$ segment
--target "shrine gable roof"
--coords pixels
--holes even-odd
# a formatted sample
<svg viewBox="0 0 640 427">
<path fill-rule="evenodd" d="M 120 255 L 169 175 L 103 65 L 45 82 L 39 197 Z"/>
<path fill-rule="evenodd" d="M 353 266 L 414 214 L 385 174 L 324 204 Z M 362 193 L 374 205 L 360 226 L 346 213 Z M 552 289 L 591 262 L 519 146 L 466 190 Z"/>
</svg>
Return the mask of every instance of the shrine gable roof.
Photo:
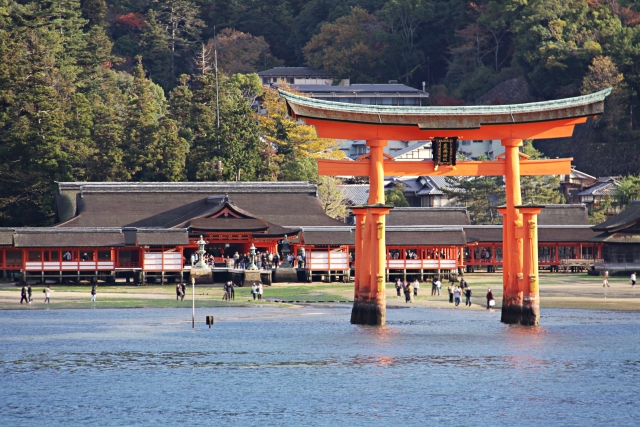
<svg viewBox="0 0 640 427">
<path fill-rule="evenodd" d="M 602 232 L 603 231 L 611 233 L 631 228 L 640 222 L 640 200 L 637 200 L 630 203 L 625 210 L 601 223 L 593 227 L 594 230 Z"/>
<path fill-rule="evenodd" d="M 166 228 L 183 226 L 187 221 L 212 215 L 219 211 L 225 198 L 237 209 L 252 217 L 261 219 L 281 227 L 318 226 L 340 225 L 342 223 L 327 216 L 317 195 L 317 186 L 299 182 L 175 183 L 59 183 L 60 192 L 76 192 L 77 198 L 76 215 L 67 221 L 57 225 L 57 227 L 162 227 Z"/>
</svg>

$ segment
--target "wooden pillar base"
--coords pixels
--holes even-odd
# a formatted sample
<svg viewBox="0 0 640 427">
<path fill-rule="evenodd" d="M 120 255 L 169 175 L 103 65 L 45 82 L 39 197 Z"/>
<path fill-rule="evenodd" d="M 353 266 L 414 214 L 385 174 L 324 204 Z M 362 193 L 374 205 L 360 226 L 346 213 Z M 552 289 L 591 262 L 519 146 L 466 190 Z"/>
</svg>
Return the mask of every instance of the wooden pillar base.
<svg viewBox="0 0 640 427">
<path fill-rule="evenodd" d="M 505 296 L 503 299 L 501 317 L 501 322 L 507 324 L 521 324 L 521 320 L 523 311 L 523 307 L 522 306 L 517 299 L 512 299 Z"/>
<path fill-rule="evenodd" d="M 386 304 L 375 301 L 354 301 L 351 316 L 351 324 L 367 325 L 378 326 L 386 324 Z"/>
<path fill-rule="evenodd" d="M 540 310 L 538 301 L 525 301 L 522 310 L 520 324 L 526 326 L 535 326 L 539 325 L 540 321 Z"/>
</svg>

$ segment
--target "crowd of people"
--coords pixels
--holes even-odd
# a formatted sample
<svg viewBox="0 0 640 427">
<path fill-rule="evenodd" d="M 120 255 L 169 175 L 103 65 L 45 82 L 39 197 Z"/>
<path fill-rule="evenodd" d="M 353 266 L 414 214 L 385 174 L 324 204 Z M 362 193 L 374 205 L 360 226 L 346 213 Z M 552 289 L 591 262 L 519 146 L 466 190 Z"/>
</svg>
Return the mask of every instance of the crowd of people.
<svg viewBox="0 0 640 427">
<path fill-rule="evenodd" d="M 449 301 L 457 307 L 461 304 L 463 295 L 465 298 L 465 307 L 471 307 L 472 303 L 472 290 L 463 276 L 458 284 L 452 282 L 448 287 Z M 418 295 L 418 291 L 420 287 L 420 281 L 416 278 L 410 282 L 398 278 L 395 283 L 397 297 L 401 297 L 404 293 L 406 303 L 414 303 L 413 297 Z M 441 291 L 442 284 L 438 276 L 432 277 L 432 285 L 431 296 L 439 296 Z M 488 309 L 495 305 L 495 299 L 489 287 L 486 297 Z"/>
</svg>

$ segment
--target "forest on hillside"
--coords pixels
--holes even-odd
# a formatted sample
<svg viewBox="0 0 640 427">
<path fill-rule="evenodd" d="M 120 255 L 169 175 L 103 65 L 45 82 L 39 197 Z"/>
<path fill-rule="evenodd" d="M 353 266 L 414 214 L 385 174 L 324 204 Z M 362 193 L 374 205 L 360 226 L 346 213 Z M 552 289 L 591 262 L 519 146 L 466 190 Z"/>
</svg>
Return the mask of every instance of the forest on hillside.
<svg viewBox="0 0 640 427">
<path fill-rule="evenodd" d="M 535 142 L 535 147 L 550 157 L 574 157 L 577 168 L 597 176 L 637 173 L 640 160 L 639 116 L 640 6 L 627 0 L 119 0 L 0 0 L 0 225 L 40 225 L 54 222 L 53 200 L 55 181 L 88 180 L 174 181 L 179 180 L 252 180 L 304 179 L 315 176 L 313 157 L 340 157 L 335 141 L 318 139 L 313 129 L 291 121 L 274 91 L 263 87 L 254 72 L 277 66 L 311 66 L 358 84 L 397 80 L 420 89 L 426 83 L 432 105 L 455 105 L 515 103 L 575 96 L 613 86 L 604 115 L 578 128 L 572 139 Z M 260 117 L 255 114 L 256 99 L 266 105 L 270 115 Z M 213 71 L 217 60 L 219 75 Z"/>
</svg>

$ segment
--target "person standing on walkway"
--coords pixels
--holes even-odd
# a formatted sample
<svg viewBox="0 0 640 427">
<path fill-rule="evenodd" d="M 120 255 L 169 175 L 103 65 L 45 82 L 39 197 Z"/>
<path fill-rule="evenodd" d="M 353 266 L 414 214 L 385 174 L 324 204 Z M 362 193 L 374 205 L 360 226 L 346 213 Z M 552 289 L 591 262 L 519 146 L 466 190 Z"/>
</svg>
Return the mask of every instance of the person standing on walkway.
<svg viewBox="0 0 640 427">
<path fill-rule="evenodd" d="M 51 290 L 50 285 L 47 285 L 43 291 L 45 294 L 45 298 L 44 303 L 49 303 L 50 305 L 50 294 Z"/>
<path fill-rule="evenodd" d="M 488 291 L 486 295 L 487 303 L 487 309 L 490 309 L 492 305 L 492 303 L 490 302 L 494 301 L 494 297 L 492 293 L 490 288 L 488 288 Z"/>
<path fill-rule="evenodd" d="M 96 302 L 97 290 L 97 284 L 92 286 L 91 293 L 92 296 L 90 301 L 92 302 Z"/>
<path fill-rule="evenodd" d="M 416 278 L 415 277 L 413 284 L 413 295 L 416 296 L 418 295 L 418 291 L 420 287 L 419 280 Z"/>
<path fill-rule="evenodd" d="M 258 294 L 258 300 L 262 300 L 263 292 L 263 287 L 262 283 L 259 283 L 258 286 L 257 290 Z"/>
<path fill-rule="evenodd" d="M 465 295 L 466 299 L 465 301 L 465 305 L 470 307 L 471 305 L 471 297 L 472 293 L 471 288 L 467 286 L 465 290 Z"/>
<path fill-rule="evenodd" d="M 27 291 L 28 299 L 28 303 L 31 304 L 32 300 L 32 289 L 30 285 L 27 285 Z"/>
<path fill-rule="evenodd" d="M 28 304 L 27 294 L 27 290 L 26 285 L 24 285 L 21 290 L 21 297 L 20 304 L 24 303 L 23 302 L 23 301 L 27 303 Z"/>
<path fill-rule="evenodd" d="M 458 307 L 460 303 L 461 299 L 461 292 L 460 288 L 456 285 L 453 290 L 454 299 L 455 303 L 455 307 Z"/>
<path fill-rule="evenodd" d="M 636 272 L 633 272 L 630 277 L 631 284 L 632 288 L 635 286 L 636 282 Z"/>
<path fill-rule="evenodd" d="M 182 295 L 182 288 L 181 284 L 177 284 L 176 289 L 176 300 L 180 300 L 180 298 Z"/>
</svg>

